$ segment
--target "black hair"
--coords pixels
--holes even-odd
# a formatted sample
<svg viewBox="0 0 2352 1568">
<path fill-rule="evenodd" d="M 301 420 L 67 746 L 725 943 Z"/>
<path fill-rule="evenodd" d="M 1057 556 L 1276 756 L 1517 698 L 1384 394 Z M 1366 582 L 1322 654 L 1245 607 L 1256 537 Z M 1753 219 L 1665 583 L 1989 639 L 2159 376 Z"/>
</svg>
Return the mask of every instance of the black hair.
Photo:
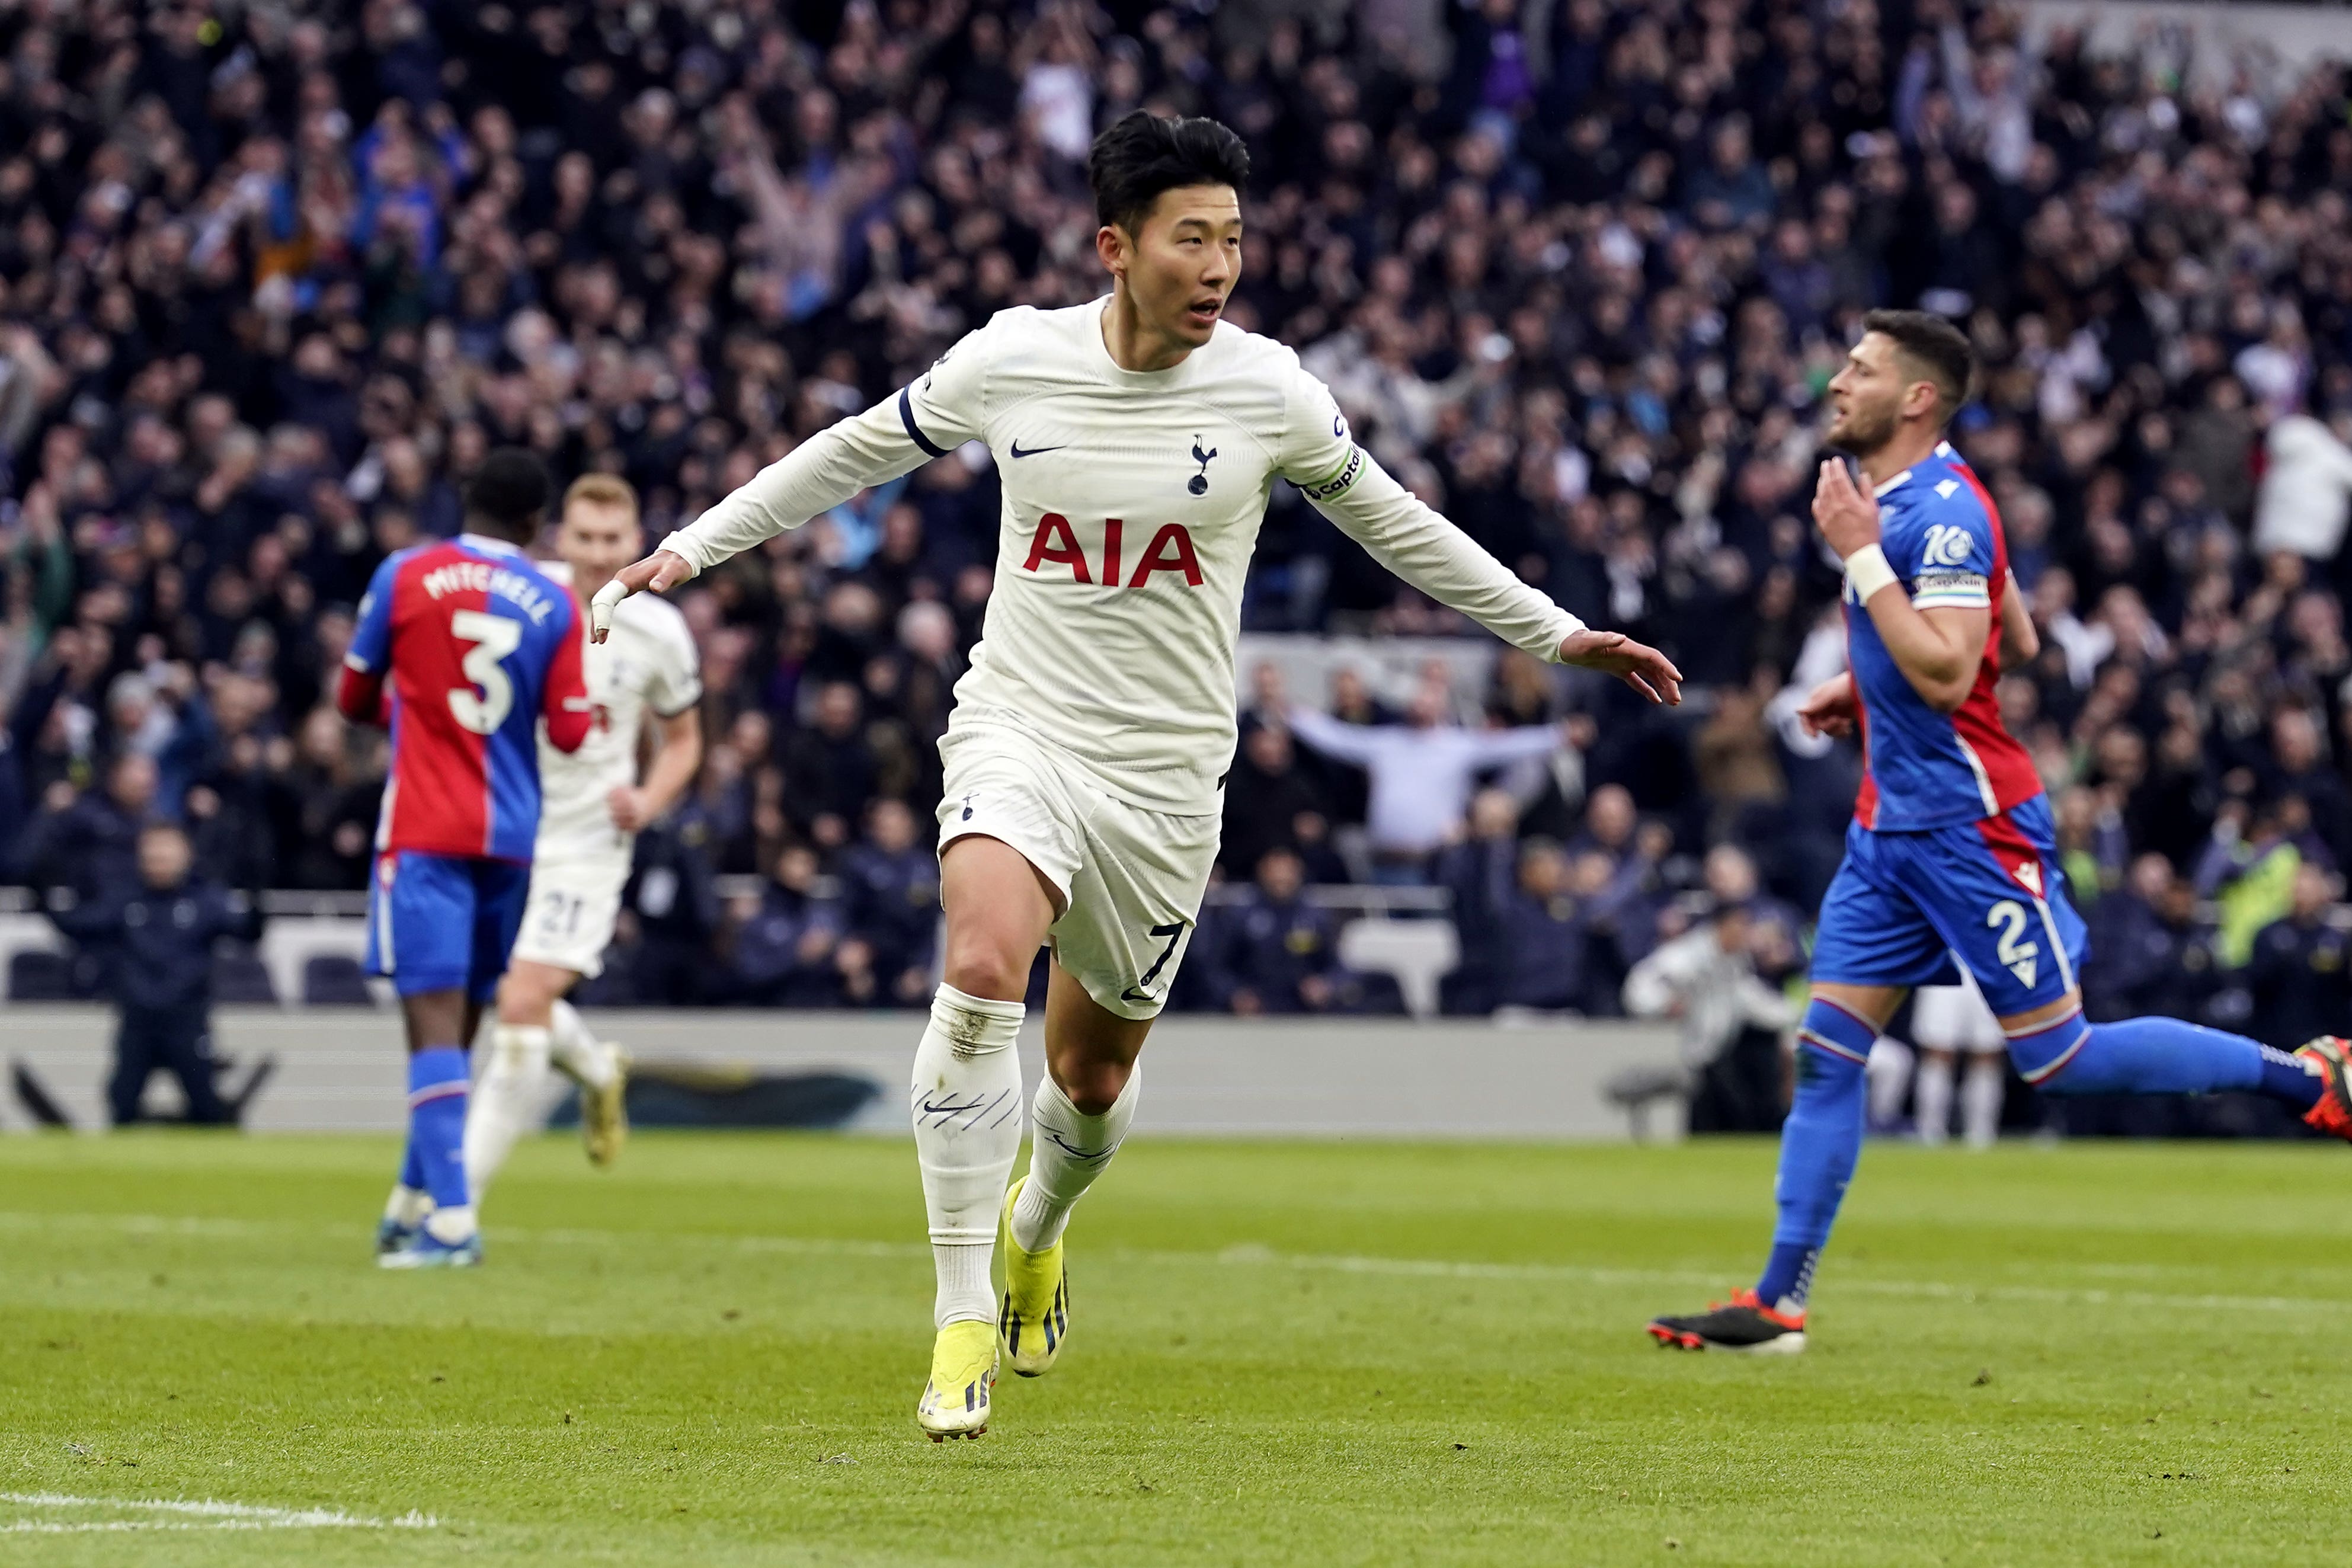
<svg viewBox="0 0 2352 1568">
<path fill-rule="evenodd" d="M 1922 310 L 1881 309 L 1868 311 L 1862 320 L 1864 333 L 1877 332 L 1893 340 L 1899 352 L 1927 374 L 1939 392 L 1938 423 L 1948 422 L 1968 398 L 1973 378 L 1975 364 L 1973 350 L 1963 332 L 1946 318 Z"/>
<path fill-rule="evenodd" d="M 522 447 L 506 447 L 490 450 L 465 482 L 463 502 L 467 525 L 518 544 L 530 544 L 535 536 L 553 489 L 546 467 L 534 453 Z"/>
<path fill-rule="evenodd" d="M 1240 137 L 1223 123 L 1206 117 L 1160 117 L 1139 108 L 1121 118 L 1096 137 L 1088 156 L 1088 174 L 1099 222 L 1136 234 L 1162 192 L 1186 186 L 1224 184 L 1242 192 L 1249 175 L 1250 157 Z"/>
</svg>

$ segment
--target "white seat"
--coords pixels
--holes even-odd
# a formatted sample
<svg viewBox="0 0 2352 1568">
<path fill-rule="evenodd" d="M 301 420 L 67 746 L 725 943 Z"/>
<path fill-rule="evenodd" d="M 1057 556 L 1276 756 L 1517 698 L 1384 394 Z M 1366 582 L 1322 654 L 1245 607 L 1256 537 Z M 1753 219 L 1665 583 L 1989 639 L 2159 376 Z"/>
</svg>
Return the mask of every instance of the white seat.
<svg viewBox="0 0 2352 1568">
<path fill-rule="evenodd" d="M 1344 966 L 1360 971 L 1384 973 L 1395 977 L 1409 1011 L 1415 1017 L 1432 1017 L 1438 1012 L 1439 979 L 1457 966 L 1460 955 L 1458 935 L 1451 921 L 1425 919 L 1400 920 L 1370 918 L 1355 921 L 1341 931 L 1338 952 Z"/>
</svg>

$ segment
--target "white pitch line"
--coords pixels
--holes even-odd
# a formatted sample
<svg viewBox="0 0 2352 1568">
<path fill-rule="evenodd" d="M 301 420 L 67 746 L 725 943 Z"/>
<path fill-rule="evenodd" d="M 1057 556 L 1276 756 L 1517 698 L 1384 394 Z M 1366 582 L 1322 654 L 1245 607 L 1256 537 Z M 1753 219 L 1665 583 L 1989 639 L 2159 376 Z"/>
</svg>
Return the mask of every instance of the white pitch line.
<svg viewBox="0 0 2352 1568">
<path fill-rule="evenodd" d="M 0 1533 L 26 1534 L 58 1534 L 179 1531 L 247 1531 L 310 1527 L 274 1521 L 225 1520 L 202 1522 L 155 1521 L 48 1521 L 24 1520 L 0 1522 Z"/>
<path fill-rule="evenodd" d="M 1251 1243 L 1212 1253 L 1108 1247 L 1096 1257 L 1146 1267 L 1265 1267 L 1372 1276 L 1612 1286 L 1724 1288 L 1738 1270 L 1631 1269 L 1563 1264 L 1518 1263 L 1280 1252 Z M 2333 1314 L 2341 1305 L 2336 1298 L 2249 1296 L 1841 1277 L 1835 1288 L 1863 1294 L 1924 1300 L 2145 1308 L 2176 1310 L 2242 1310 Z M 928 1244 L 836 1238 L 562 1228 L 535 1230 L 492 1227 L 485 1234 L 499 1244 L 643 1247 L 667 1242 L 751 1254 L 913 1259 L 930 1256 Z M 0 1228 L 93 1227 L 139 1234 L 239 1235 L 252 1237 L 295 1234 L 346 1236 L 350 1229 L 271 1222 L 120 1214 L 89 1215 L 0 1211 Z"/>
<path fill-rule="evenodd" d="M 389 1521 L 324 1509 L 299 1510 L 207 1500 L 97 1498 L 49 1492 L 0 1492 L 0 1502 L 46 1509 L 94 1509 L 200 1516 L 210 1522 L 198 1524 L 147 1521 L 64 1522 L 21 1521 L 0 1524 L 0 1531 L 50 1533 L 106 1530 L 282 1529 L 323 1528 L 373 1529 L 429 1529 L 438 1527 L 438 1519 L 415 1511 Z"/>
<path fill-rule="evenodd" d="M 1104 1259 L 1150 1267 L 1265 1267 L 1397 1278 L 1424 1278 L 1540 1283 L 1724 1288 L 1726 1274 L 1688 1270 L 1626 1269 L 1583 1266 L 1405 1258 L 1361 1255 L 1292 1254 L 1244 1244 L 1212 1253 L 1112 1247 L 1096 1255 Z M 2169 1309 L 2334 1312 L 2340 1304 L 2332 1299 L 2237 1296 L 2002 1285 L 1959 1285 L 1938 1281 L 1842 1279 L 1837 1288 L 1869 1294 L 1963 1301 L 1993 1300 L 2082 1305 L 2126 1305 Z M 883 1258 L 929 1257 L 929 1245 L 780 1237 L 711 1237 L 687 1234 L 668 1238 L 721 1245 L 738 1252 Z M 643 1233 L 565 1229 L 491 1233 L 502 1240 L 564 1246 L 643 1244 Z"/>
</svg>

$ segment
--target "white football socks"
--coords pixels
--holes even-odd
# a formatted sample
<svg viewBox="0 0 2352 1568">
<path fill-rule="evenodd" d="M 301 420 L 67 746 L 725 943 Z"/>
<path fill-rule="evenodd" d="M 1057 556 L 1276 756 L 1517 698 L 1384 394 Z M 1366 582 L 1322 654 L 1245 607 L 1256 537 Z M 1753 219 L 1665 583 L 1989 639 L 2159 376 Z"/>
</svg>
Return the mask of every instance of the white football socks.
<svg viewBox="0 0 2352 1568">
<path fill-rule="evenodd" d="M 1954 1085 L 1954 1068 L 1950 1057 L 1922 1053 L 1917 1071 L 1915 1107 L 1915 1124 L 1920 1142 L 1931 1146 L 1941 1145 L 1948 1139 Z"/>
<path fill-rule="evenodd" d="M 468 1189 L 478 1205 L 522 1134 L 536 1128 L 544 1105 L 551 1049 L 551 1031 L 543 1027 L 499 1024 L 492 1028 L 484 1066 L 474 1083 L 468 1101 L 463 1147 Z"/>
<path fill-rule="evenodd" d="M 614 1071 L 612 1049 L 598 1041 L 571 1003 L 558 999 L 551 1007 L 551 1059 L 555 1067 L 586 1087 L 604 1088 L 611 1083 Z"/>
<path fill-rule="evenodd" d="M 1973 1149 L 1990 1148 L 1997 1140 L 2006 1089 L 2006 1059 L 2001 1056 L 1984 1054 L 1972 1057 L 1960 1089 L 1962 1119 L 1966 1142 Z"/>
<path fill-rule="evenodd" d="M 432 1210 L 432 1201 L 428 1192 L 396 1183 L 392 1189 L 384 1212 L 384 1219 L 404 1227 L 413 1229 L 419 1226 Z"/>
<path fill-rule="evenodd" d="M 996 1313 L 990 1273 L 999 1212 L 1023 1134 L 1022 1074 L 1014 1045 L 1025 1011 L 1024 1004 L 975 997 L 941 984 L 913 1064 L 910 1107 L 937 1271 L 936 1327 L 961 1321 L 995 1321 Z"/>
<path fill-rule="evenodd" d="M 1109 1163 L 1132 1123 L 1139 1090 L 1140 1064 L 1137 1064 L 1112 1105 L 1098 1116 L 1080 1113 L 1049 1072 L 1042 1079 L 1032 1110 L 1032 1157 L 1027 1177 L 1010 1219 L 1013 1237 L 1024 1251 L 1033 1253 L 1052 1247 L 1063 1235 L 1072 1207 Z"/>
</svg>

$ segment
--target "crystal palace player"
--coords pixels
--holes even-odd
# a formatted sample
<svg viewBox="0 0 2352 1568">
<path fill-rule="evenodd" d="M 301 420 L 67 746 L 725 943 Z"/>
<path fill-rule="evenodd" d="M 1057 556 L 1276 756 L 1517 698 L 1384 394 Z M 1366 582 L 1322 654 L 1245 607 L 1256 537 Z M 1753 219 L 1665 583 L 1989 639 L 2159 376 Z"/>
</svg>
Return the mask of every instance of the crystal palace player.
<svg viewBox="0 0 2352 1568">
<path fill-rule="evenodd" d="M 543 717 L 550 743 L 563 752 L 579 749 L 590 728 L 579 612 L 570 594 L 534 569 L 521 548 L 534 537 L 551 489 L 543 467 L 527 451 L 505 447 L 487 455 L 465 488 L 465 533 L 392 555 L 375 572 L 359 616 L 336 698 L 342 713 L 360 722 L 388 722 L 393 741 L 392 777 L 384 794 L 369 902 L 369 968 L 392 978 L 401 997 L 409 1044 L 410 1130 L 404 1164 L 379 1234 L 379 1261 L 389 1268 L 470 1266 L 480 1253 L 461 1153 L 469 1072 L 467 1047 L 501 975 L 521 917 L 540 809 L 537 735 Z"/>
<path fill-rule="evenodd" d="M 1136 1113 L 1139 1051 L 1185 952 L 1218 843 L 1222 786 L 1235 744 L 1234 647 L 1245 573 L 1272 484 L 1283 478 L 1400 575 L 1528 652 L 1616 674 L 1655 700 L 1677 700 L 1679 674 L 1654 649 L 1584 627 L 1410 495 L 1354 444 L 1328 394 L 1286 347 L 1219 321 L 1239 271 L 1245 149 L 1222 124 L 1135 112 L 1102 133 L 1089 160 L 1110 295 L 1075 309 L 1003 310 L 896 397 L 811 439 L 634 566 L 596 599 L 599 618 L 623 593 L 667 589 L 872 485 L 978 439 L 992 451 L 1004 489 L 996 588 L 941 751 L 946 781 L 940 819 L 946 972 L 915 1059 L 910 1102 L 937 1268 L 935 1351 L 917 1420 L 936 1439 L 984 1430 L 1002 1341 L 1016 1372 L 1034 1376 L 1052 1365 L 1069 1327 L 1061 1238 L 1069 1210 L 1110 1160 Z M 1023 1131 L 1022 1078 L 1013 1047 L 1033 956 L 1049 940 L 1054 951 L 1031 1165 L 1021 1184 L 1006 1189 Z M 1008 1276 L 1000 1314 L 991 1290 L 991 1255 L 1002 1222 Z"/>
<path fill-rule="evenodd" d="M 1863 734 L 1866 768 L 1843 865 L 1823 901 L 1811 970 L 1811 999 L 1799 1035 L 1797 1091 L 1785 1125 L 1776 1191 L 1780 1220 L 1759 1283 L 1706 1314 L 1655 1319 L 1648 1327 L 1660 1344 L 1769 1352 L 1801 1351 L 1814 1268 L 1857 1160 L 1864 1122 L 1864 1058 L 1908 987 L 1951 983 L 1957 955 L 2001 1023 L 2011 1058 L 2025 1080 L 2053 1095 L 2258 1090 L 2295 1107 L 2315 1129 L 2352 1138 L 2345 1041 L 2323 1037 L 2290 1056 L 2241 1037 L 2160 1016 L 2095 1025 L 2084 1020 L 2076 983 L 2085 935 L 2058 872 L 2051 813 L 2030 757 L 2003 729 L 1994 698 L 2000 626 L 2015 611 L 2000 525 L 1982 485 L 1940 435 L 1973 373 L 1968 342 L 1951 324 L 1917 311 L 1876 311 L 1831 387 L 1830 444 L 1853 455 L 1872 488 L 1858 487 L 1843 459 L 1823 462 L 1812 510 L 1824 539 L 1844 560 L 1851 672 L 1815 689 L 1801 712 L 1817 731 Z"/>
</svg>

